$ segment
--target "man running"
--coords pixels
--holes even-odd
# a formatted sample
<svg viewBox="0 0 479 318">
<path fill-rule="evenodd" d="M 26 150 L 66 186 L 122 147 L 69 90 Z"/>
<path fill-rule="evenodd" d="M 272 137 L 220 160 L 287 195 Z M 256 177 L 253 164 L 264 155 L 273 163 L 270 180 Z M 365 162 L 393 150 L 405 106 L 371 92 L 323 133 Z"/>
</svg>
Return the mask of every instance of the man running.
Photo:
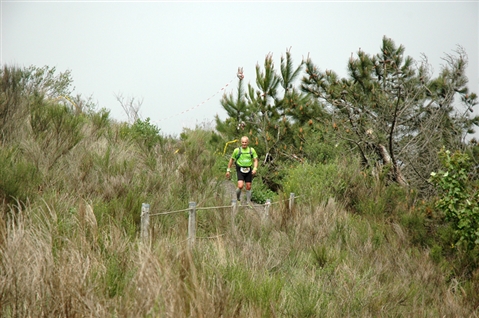
<svg viewBox="0 0 479 318">
<path fill-rule="evenodd" d="M 231 166 L 235 163 L 238 181 L 237 185 L 236 194 L 238 202 L 241 202 L 240 197 L 245 182 L 246 184 L 246 192 L 247 204 L 251 204 L 251 189 L 253 176 L 256 175 L 258 164 L 258 156 L 254 148 L 248 146 L 249 142 L 249 138 L 244 135 L 241 139 L 241 147 L 236 148 L 233 152 L 229 161 L 227 170 L 226 175 L 227 178 L 230 178 Z"/>
</svg>

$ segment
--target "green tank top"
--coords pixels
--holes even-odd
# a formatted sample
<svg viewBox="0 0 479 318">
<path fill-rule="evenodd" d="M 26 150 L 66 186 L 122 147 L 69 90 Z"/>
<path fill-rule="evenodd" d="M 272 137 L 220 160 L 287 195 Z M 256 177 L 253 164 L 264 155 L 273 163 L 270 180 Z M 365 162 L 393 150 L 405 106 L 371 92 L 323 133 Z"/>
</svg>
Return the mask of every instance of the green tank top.
<svg viewBox="0 0 479 318">
<path fill-rule="evenodd" d="M 247 149 L 242 149 L 242 147 L 239 147 L 234 150 L 232 155 L 231 157 L 235 160 L 236 164 L 242 167 L 251 167 L 253 164 L 253 159 L 258 157 L 256 152 L 254 148 L 250 147 L 245 148 Z"/>
</svg>

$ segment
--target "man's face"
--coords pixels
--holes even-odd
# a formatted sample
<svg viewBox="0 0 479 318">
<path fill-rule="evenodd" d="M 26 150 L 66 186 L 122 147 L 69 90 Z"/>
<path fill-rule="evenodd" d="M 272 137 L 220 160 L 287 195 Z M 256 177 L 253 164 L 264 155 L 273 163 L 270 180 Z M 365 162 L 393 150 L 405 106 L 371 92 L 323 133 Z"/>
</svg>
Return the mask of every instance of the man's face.
<svg viewBox="0 0 479 318">
<path fill-rule="evenodd" d="M 248 140 L 246 139 L 242 139 L 241 142 L 242 148 L 246 148 L 248 145 Z"/>
</svg>

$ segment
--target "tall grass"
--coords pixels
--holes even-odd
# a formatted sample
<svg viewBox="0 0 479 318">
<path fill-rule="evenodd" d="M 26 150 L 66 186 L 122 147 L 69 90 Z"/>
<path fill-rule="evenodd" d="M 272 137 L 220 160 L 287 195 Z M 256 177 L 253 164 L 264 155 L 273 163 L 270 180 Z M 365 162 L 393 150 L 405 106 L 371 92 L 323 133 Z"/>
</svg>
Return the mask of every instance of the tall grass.
<svg viewBox="0 0 479 318">
<path fill-rule="evenodd" d="M 67 109 L 60 112 L 38 112 L 42 123 L 56 128 L 46 132 L 38 127 L 34 134 L 27 118 L 0 148 L 0 163 L 9 170 L 1 170 L 0 191 L 0 317 L 7 317 L 390 317 L 477 317 L 477 282 L 455 279 L 430 253 L 425 237 L 414 236 L 411 227 L 420 227 L 420 219 L 411 208 L 414 202 L 409 194 L 362 175 L 354 164 L 331 163 L 327 165 L 300 166 L 290 171 L 283 191 L 273 203 L 267 220 L 261 216 L 262 207 L 240 209 L 234 217 L 229 206 L 232 195 L 223 186 L 223 171 L 216 170 L 218 157 L 208 143 L 211 132 L 200 129 L 186 131 L 180 139 L 156 137 L 157 130 L 146 121 L 134 128 L 110 121 L 105 113 L 73 119 Z M 190 201 L 197 202 L 197 240 L 192 249 L 187 245 L 187 212 L 163 215 L 157 213 L 185 209 Z M 140 209 L 143 202 L 150 203 L 151 222 L 150 241 L 144 242 L 139 239 Z M 298 196 L 294 210 L 290 211 L 286 202 L 289 190 Z M 47 116 L 59 116 L 65 120 L 50 120 Z M 200 209 L 215 206 L 219 209 Z"/>
<path fill-rule="evenodd" d="M 187 246 L 184 232 L 156 235 L 148 245 L 132 238 L 113 221 L 102 223 L 97 232 L 93 231 L 94 223 L 82 221 L 80 214 L 71 213 L 68 219 L 61 219 L 62 207 L 55 208 L 45 202 L 23 208 L 12 206 L 16 210 L 15 217 L 8 220 L 7 231 L 2 247 L 0 297 L 2 317 L 48 316 L 75 317 L 93 316 L 98 317 L 122 316 L 135 317 L 155 316 L 168 317 L 269 317 L 273 316 L 314 317 L 440 316 L 453 317 L 477 316 L 477 309 L 469 307 L 464 289 L 458 281 L 446 281 L 442 271 L 431 261 L 428 250 L 409 245 L 404 229 L 397 223 L 379 224 L 360 216 L 347 213 L 342 206 L 331 199 L 328 203 L 305 212 L 300 205 L 298 215 L 285 226 L 281 226 L 282 213 L 287 213 L 279 207 L 272 209 L 269 223 L 259 222 L 256 215 L 247 210 L 240 212 L 235 233 L 225 223 L 220 234 L 213 228 L 206 230 L 191 250 Z M 208 216 L 212 219 L 223 218 L 219 213 Z"/>
</svg>

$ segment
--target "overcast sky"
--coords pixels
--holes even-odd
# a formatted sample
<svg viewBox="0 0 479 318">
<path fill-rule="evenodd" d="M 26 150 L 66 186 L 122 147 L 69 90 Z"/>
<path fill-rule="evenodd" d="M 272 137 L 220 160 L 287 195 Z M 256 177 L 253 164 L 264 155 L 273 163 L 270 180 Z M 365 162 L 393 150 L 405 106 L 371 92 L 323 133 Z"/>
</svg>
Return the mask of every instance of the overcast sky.
<svg viewBox="0 0 479 318">
<path fill-rule="evenodd" d="M 142 119 L 150 117 L 152 122 L 158 125 L 163 134 L 178 135 L 184 127 L 192 128 L 213 121 L 215 113 L 223 119 L 227 116 L 220 103 L 221 94 L 234 92 L 237 84 L 236 74 L 238 67 L 244 67 L 245 82 L 255 83 L 255 67 L 257 63 L 262 65 L 267 54 L 272 52 L 276 67 L 280 66 L 280 58 L 289 48 L 296 63 L 309 54 L 313 62 L 323 70 L 330 69 L 345 77 L 348 58 L 360 48 L 368 54 L 378 54 L 383 35 L 406 47 L 405 54 L 419 61 L 423 52 L 438 74 L 444 54 L 452 54 L 459 44 L 465 49 L 469 57 L 468 75 L 472 92 L 479 93 L 479 8 L 478 1 L 427 2 L 423 1 L 292 1 L 288 2 L 218 1 L 19 1 L 5 1 L 1 0 L 1 64 L 25 67 L 32 65 L 54 67 L 59 71 L 71 70 L 76 93 L 92 98 L 99 108 L 109 109 L 113 118 L 126 121 L 127 117 L 116 97 L 118 95 L 143 101 L 140 113 Z"/>
</svg>

